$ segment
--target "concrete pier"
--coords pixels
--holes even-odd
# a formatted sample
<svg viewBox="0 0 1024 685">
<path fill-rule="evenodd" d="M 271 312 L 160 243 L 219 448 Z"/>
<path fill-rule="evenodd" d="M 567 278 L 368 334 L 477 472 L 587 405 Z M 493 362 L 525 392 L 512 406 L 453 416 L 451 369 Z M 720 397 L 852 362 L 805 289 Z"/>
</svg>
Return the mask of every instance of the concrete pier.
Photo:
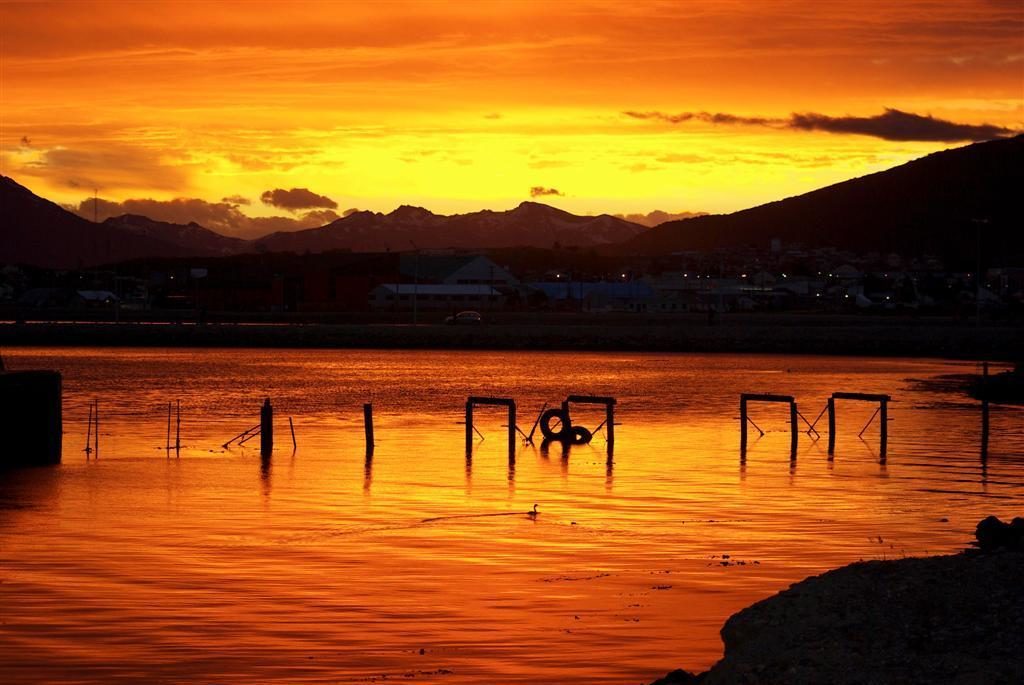
<svg viewBox="0 0 1024 685">
<path fill-rule="evenodd" d="M 62 448 L 62 378 L 60 373 L 55 371 L 0 372 L 0 435 L 4 436 L 0 444 L 0 468 L 11 467 L 56 464 L 60 463 Z"/>
</svg>

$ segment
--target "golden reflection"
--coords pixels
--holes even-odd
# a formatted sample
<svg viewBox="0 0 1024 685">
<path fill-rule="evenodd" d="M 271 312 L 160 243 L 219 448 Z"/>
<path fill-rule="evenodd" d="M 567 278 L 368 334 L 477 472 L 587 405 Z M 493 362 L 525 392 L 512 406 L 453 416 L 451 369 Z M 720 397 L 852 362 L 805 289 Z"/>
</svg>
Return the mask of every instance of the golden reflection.
<svg viewBox="0 0 1024 685">
<path fill-rule="evenodd" d="M 167 680 L 198 682 L 231 671 L 238 679 L 274 683 L 336 679 L 355 680 L 445 669 L 453 682 L 647 683 L 670 665 L 704 668 L 721 656 L 720 625 L 730 614 L 804 577 L 858 559 L 955 551 L 985 514 L 1010 518 L 1024 503 L 1024 422 L 1020 408 L 992 412 L 990 456 L 979 464 L 977 411 L 920 391 L 903 379 L 937 377 L 957 370 L 950 362 L 756 356 L 459 353 L 460 374 L 450 374 L 451 353 L 269 350 L 12 350 L 4 353 L 21 367 L 60 368 L 66 376 L 66 425 L 86 425 L 86 397 L 104 397 L 104 460 L 86 463 L 80 435 L 68 433 L 62 466 L 0 476 L 0 599 L 6 625 L 0 627 L 0 666 L 30 659 L 39 681 L 108 681 L 159 664 Z M 736 469 L 736 399 L 753 376 L 811 406 L 836 388 L 853 386 L 900 397 L 886 462 L 852 434 L 839 435 L 835 459 L 803 433 L 797 463 L 788 459 L 791 437 L 782 417 L 771 417 Z M 618 397 L 616 445 L 567 448 L 549 443 L 519 448 L 510 460 L 505 439 L 480 441 L 466 454 L 463 426 L 452 425 L 481 381 L 495 395 L 515 397 L 521 406 L 541 406 L 581 388 Z M 220 452 L 214 449 L 251 419 L 246 387 L 303 417 L 303 453 L 276 470 L 251 449 Z M 130 408 L 182 391 L 172 385 L 188 373 L 198 379 L 182 397 L 195 412 L 182 458 L 169 462 L 152 448 L 166 439 L 166 416 L 140 419 Z M 374 399 L 384 412 L 375 455 L 367 459 L 359 411 L 368 386 L 383 388 Z M 843 418 L 859 428 L 871 414 L 852 406 Z M 95 616 L 99 605 L 114 629 L 97 630 Z M 6 627 L 33 625 L 31 639 Z M 612 668 L 593 664 L 598 651 Z M 500 663 L 479 658 L 501 652 Z"/>
<path fill-rule="evenodd" d="M 373 474 L 373 450 L 366 450 L 364 465 L 363 490 L 364 494 L 370 494 L 372 486 Z"/>
</svg>

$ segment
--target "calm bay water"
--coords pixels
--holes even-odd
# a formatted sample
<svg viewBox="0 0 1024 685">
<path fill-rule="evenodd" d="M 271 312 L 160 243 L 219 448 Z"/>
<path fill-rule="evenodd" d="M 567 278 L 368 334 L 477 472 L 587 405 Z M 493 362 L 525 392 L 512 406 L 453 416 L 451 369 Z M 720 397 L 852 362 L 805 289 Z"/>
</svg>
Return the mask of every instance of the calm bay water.
<svg viewBox="0 0 1024 685">
<path fill-rule="evenodd" d="M 9 368 L 57 368 L 65 374 L 64 462 L 60 467 L 0 473 L 0 671 L 5 682 L 370 682 L 393 679 L 450 683 L 644 683 L 672 668 L 702 669 L 722 654 L 717 630 L 730 614 L 806 576 L 857 560 L 953 552 L 965 546 L 979 517 L 1024 514 L 1024 411 L 995 406 L 988 460 L 980 460 L 980 411 L 963 396 L 938 393 L 918 381 L 977 370 L 977 365 L 953 362 L 792 356 L 356 351 L 26 349 L 4 351 Z M 527 432 L 542 404 L 559 402 L 569 393 L 614 395 L 619 400 L 614 458 L 608 460 L 603 433 L 581 448 L 522 446 L 509 462 L 502 410 L 477 410 L 476 422 L 485 437 L 467 460 L 460 421 L 468 394 L 510 396 L 519 403 L 519 423 Z M 826 442 L 802 435 L 797 461 L 790 463 L 787 409 L 759 405 L 751 416 L 767 433 L 739 460 L 738 399 L 740 392 L 792 393 L 812 422 L 831 391 L 891 393 L 889 459 L 879 463 L 877 425 L 857 437 L 874 407 L 841 403 L 836 458 L 826 459 Z M 256 446 L 223 450 L 220 443 L 255 424 L 263 396 L 274 398 L 278 447 L 271 461 L 260 460 Z M 166 404 L 182 400 L 181 457 L 165 458 Z M 88 402 L 101 402 L 100 458 L 84 454 Z M 371 463 L 364 456 L 361 404 L 374 402 L 378 446 Z M 596 428 L 604 412 L 580 407 L 573 422 Z M 287 417 L 293 416 L 299 448 L 293 455 Z"/>
</svg>

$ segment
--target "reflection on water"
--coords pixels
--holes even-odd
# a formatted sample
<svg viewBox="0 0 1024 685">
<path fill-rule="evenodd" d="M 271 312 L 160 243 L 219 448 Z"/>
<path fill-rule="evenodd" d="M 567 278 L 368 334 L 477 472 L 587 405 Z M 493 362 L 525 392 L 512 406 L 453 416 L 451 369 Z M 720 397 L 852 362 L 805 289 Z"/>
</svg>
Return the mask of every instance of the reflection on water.
<svg viewBox="0 0 1024 685">
<path fill-rule="evenodd" d="M 704 668 L 720 656 L 719 626 L 731 613 L 808 575 L 855 560 L 948 552 L 962 548 L 982 515 L 1019 516 L 1024 498 L 1024 423 L 1020 409 L 993 407 L 987 459 L 981 459 L 980 407 L 962 397 L 929 393 L 917 380 L 974 369 L 973 365 L 925 361 L 768 356 L 232 350 L 5 350 L 11 368 L 52 367 L 65 372 L 65 464 L 0 475 L 0 671 L 9 682 L 133 680 L 366 683 L 379 678 L 458 683 L 623 683 L 644 681 L 675 667 Z M 510 460 L 502 412 L 481 413 L 474 422 L 484 436 L 467 455 L 461 422 L 467 395 L 515 397 L 526 430 L 540 407 L 573 393 L 617 396 L 616 450 L 611 455 L 601 432 L 589 446 L 521 445 Z M 801 434 L 796 460 L 789 459 L 788 407 L 758 407 L 754 419 L 766 435 L 751 434 L 745 460 L 739 456 L 738 399 L 741 392 L 792 394 L 810 419 L 834 390 L 891 394 L 888 458 L 880 461 L 877 428 L 856 436 L 874 408 L 851 403 L 841 408 L 835 458 L 828 459 L 827 440 Z M 260 459 L 257 447 L 221 449 L 222 442 L 256 423 L 264 396 L 274 398 L 280 442 L 272 459 Z M 100 399 L 102 456 L 90 460 L 84 452 L 89 402 Z M 180 458 L 166 450 L 167 401 L 182 402 Z M 361 404 L 374 402 L 377 449 L 366 454 Z M 604 408 L 573 407 L 573 421 L 594 429 L 604 418 Z M 294 417 L 299 449 L 292 455 L 288 416 Z"/>
</svg>

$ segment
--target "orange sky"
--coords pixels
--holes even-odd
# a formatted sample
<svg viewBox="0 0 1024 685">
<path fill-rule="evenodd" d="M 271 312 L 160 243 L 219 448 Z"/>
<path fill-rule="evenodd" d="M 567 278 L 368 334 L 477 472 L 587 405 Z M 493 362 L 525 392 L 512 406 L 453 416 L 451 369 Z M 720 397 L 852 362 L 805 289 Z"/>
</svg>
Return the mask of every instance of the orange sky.
<svg viewBox="0 0 1024 685">
<path fill-rule="evenodd" d="M 886 121 L 874 121 L 887 107 L 966 125 L 989 125 L 1015 131 L 1024 129 L 1024 3 L 1019 0 L 960 0 L 887 2 L 692 0 L 686 2 L 334 3 L 1 3 L 0 163 L 3 173 L 58 202 L 78 203 L 95 189 L 108 200 L 193 198 L 203 201 L 166 206 L 168 219 L 194 218 L 242 234 L 262 231 L 237 217 L 279 215 L 281 227 L 321 222 L 323 213 L 303 220 L 305 209 L 389 211 L 401 203 L 418 204 L 443 213 L 515 206 L 537 186 L 560 192 L 538 198 L 573 212 L 729 211 L 800 192 L 970 141 L 970 131 L 960 140 L 893 140 Z M 276 207 L 260 202 L 263 191 L 306 187 L 338 207 Z M 831 118 L 813 127 L 793 125 L 792 113 L 817 113 Z"/>
</svg>

